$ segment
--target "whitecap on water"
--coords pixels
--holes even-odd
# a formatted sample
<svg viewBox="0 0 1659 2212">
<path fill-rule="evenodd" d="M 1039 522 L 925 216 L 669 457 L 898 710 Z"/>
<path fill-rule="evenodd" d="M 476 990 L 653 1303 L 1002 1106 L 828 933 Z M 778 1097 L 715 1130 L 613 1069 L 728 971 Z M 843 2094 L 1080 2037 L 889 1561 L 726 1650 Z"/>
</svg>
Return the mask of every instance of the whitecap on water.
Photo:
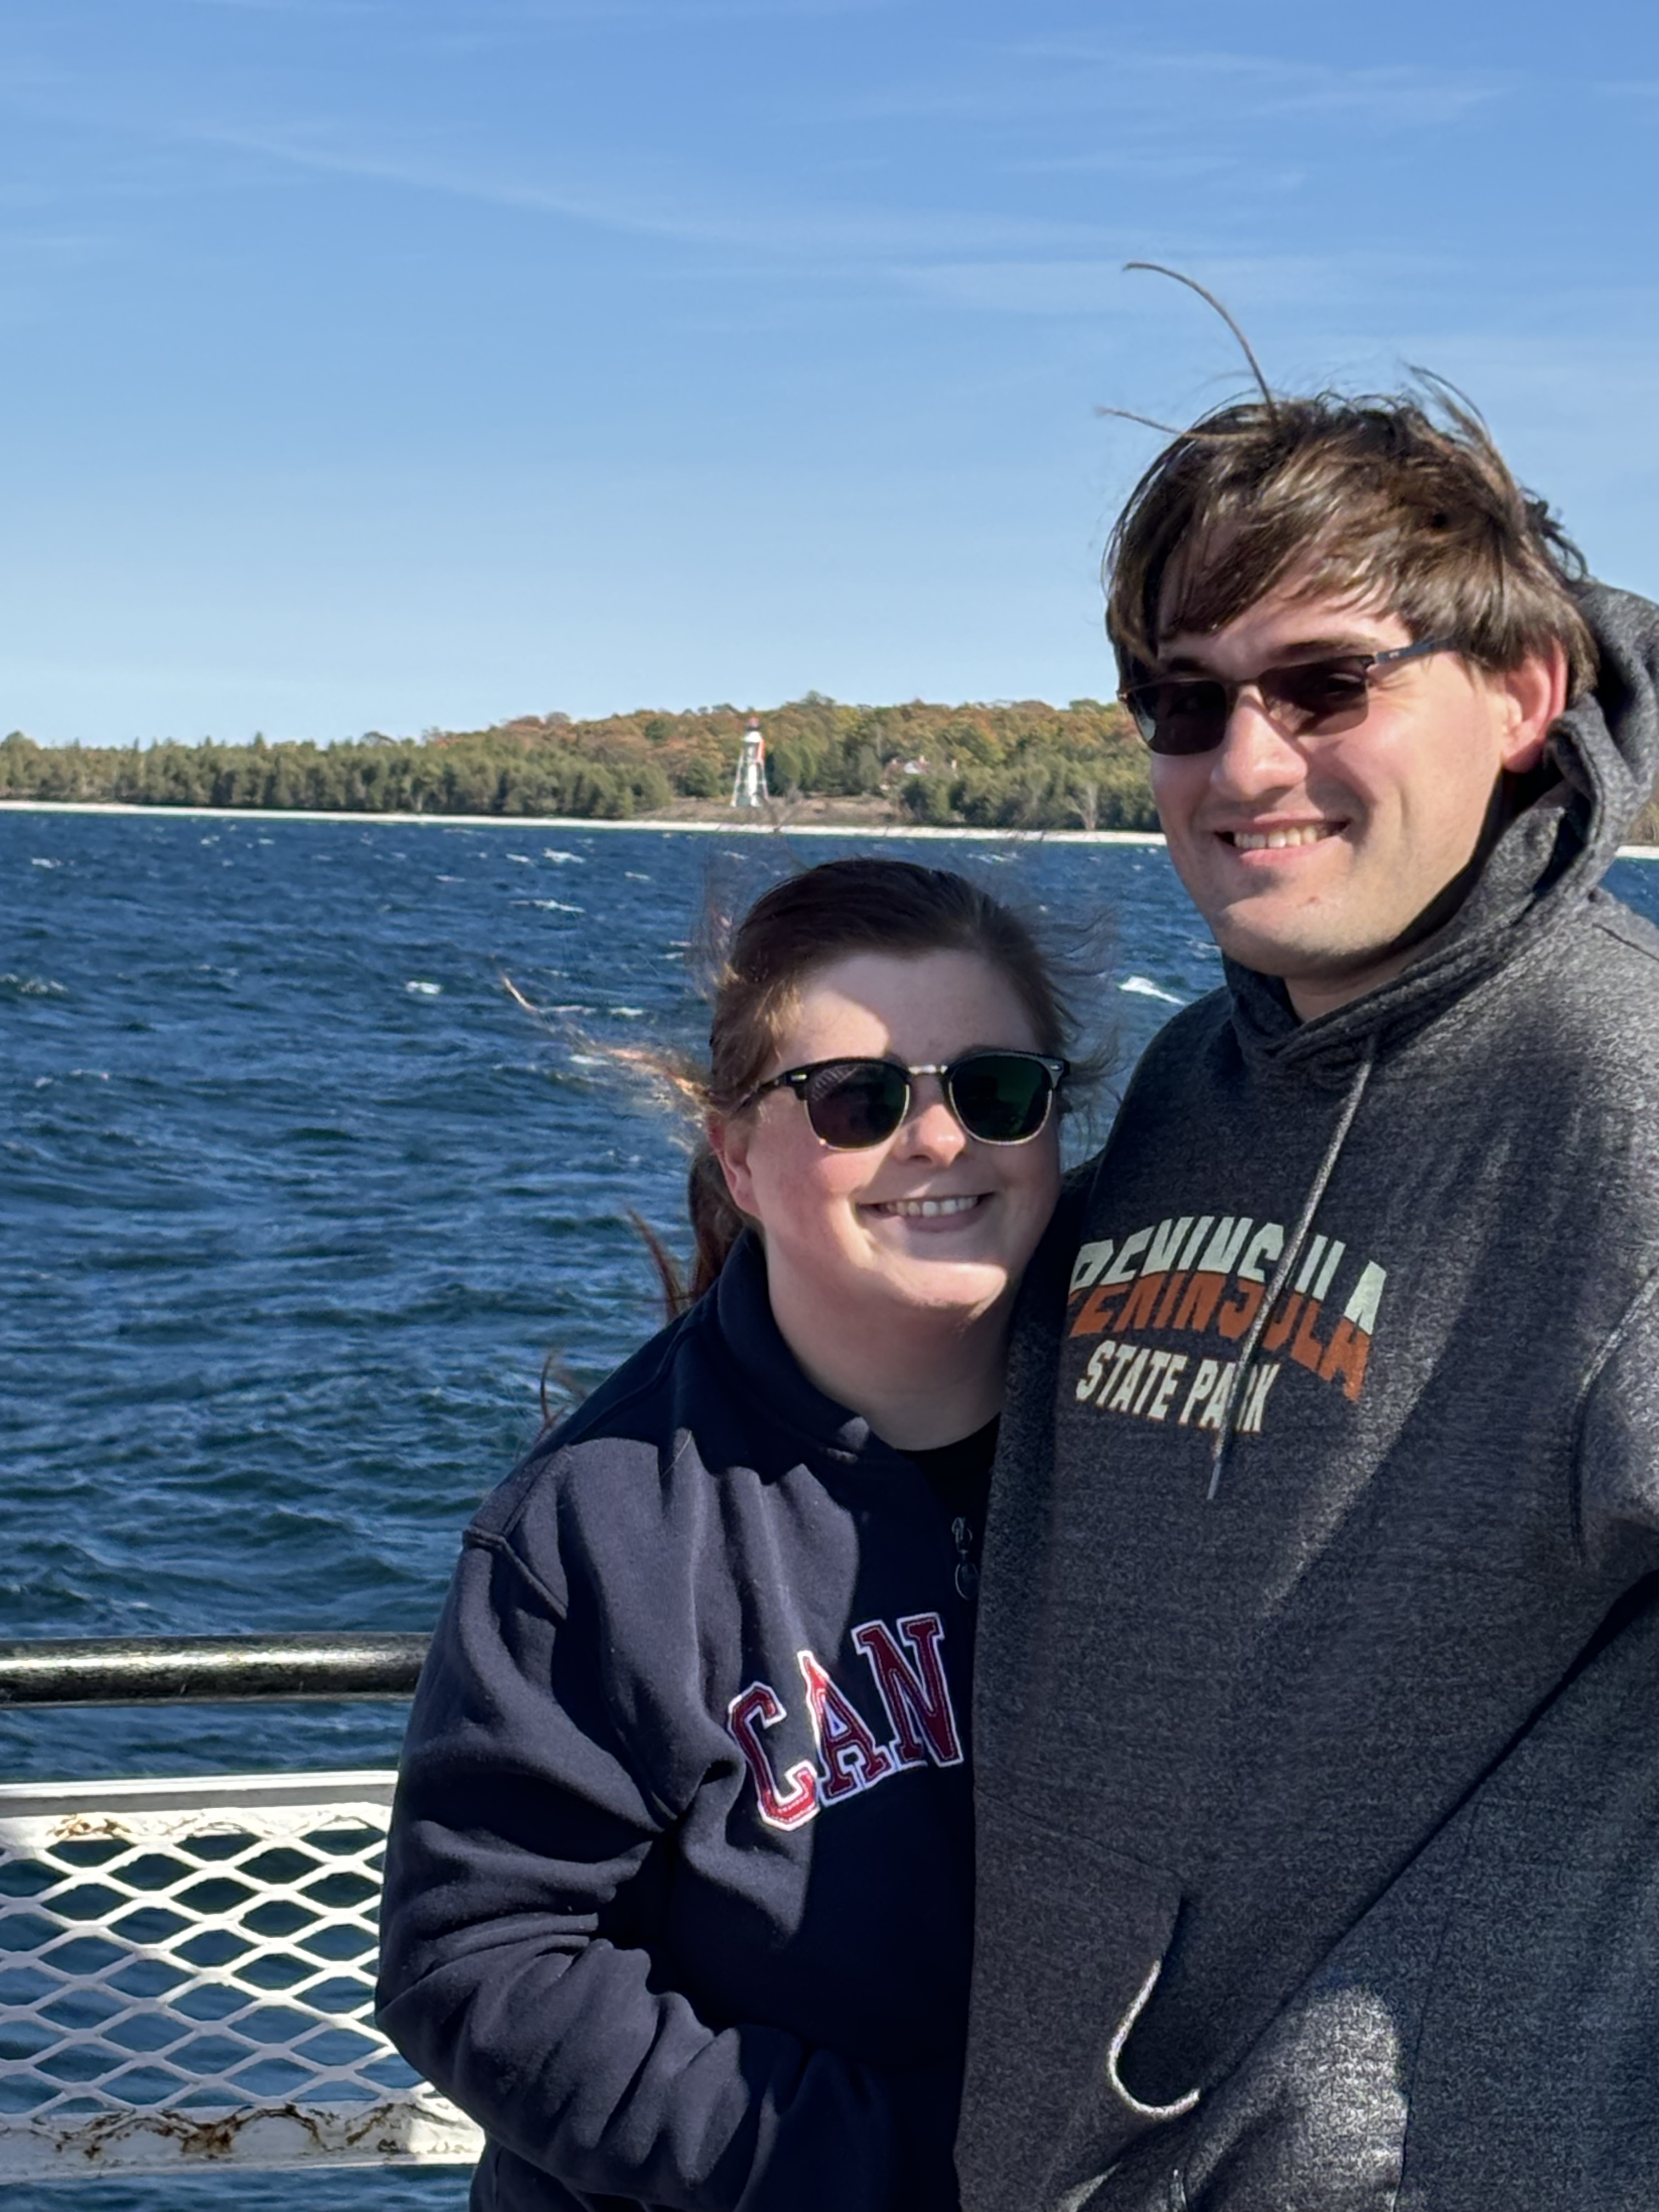
<svg viewBox="0 0 1659 2212">
<path fill-rule="evenodd" d="M 1178 994 L 1166 990 L 1148 978 L 1138 975 L 1131 975 L 1121 981 L 1118 987 L 1121 992 L 1149 997 L 1176 1006 L 1185 1005 L 1186 1001 Z"/>
<path fill-rule="evenodd" d="M 603 1055 L 573 1054 L 569 1055 L 571 1064 L 584 1066 L 601 1066 L 608 1064 Z"/>
<path fill-rule="evenodd" d="M 580 906 L 549 898 L 514 901 L 514 904 L 526 904 L 545 911 L 556 911 L 574 914 L 580 914 L 585 910 Z"/>
<path fill-rule="evenodd" d="M 653 879 L 650 875 L 640 872 L 631 871 L 624 871 L 625 879 L 643 883 L 650 883 Z"/>
<path fill-rule="evenodd" d="M 610 1007 L 607 1011 L 611 1016 L 631 1018 L 643 1018 L 645 1008 L 619 1005 Z"/>
<path fill-rule="evenodd" d="M 20 997 L 66 996 L 66 987 L 55 981 L 12 973 L 0 974 L 0 992 L 10 992 Z"/>
<path fill-rule="evenodd" d="M 533 865 L 532 856 L 508 852 L 504 857 L 508 860 L 520 865 Z"/>
<path fill-rule="evenodd" d="M 561 865 L 566 864 L 586 865 L 585 857 L 572 852 L 551 848 L 544 848 L 542 857 L 548 861 Z"/>
<path fill-rule="evenodd" d="M 31 859 L 30 865 L 36 867 L 49 869 L 56 869 L 63 865 L 60 859 L 48 857 L 35 856 Z"/>
<path fill-rule="evenodd" d="M 421 979 L 414 979 L 406 981 L 404 988 L 409 994 L 429 997 L 435 997 L 441 994 L 443 986 L 436 981 Z"/>
</svg>

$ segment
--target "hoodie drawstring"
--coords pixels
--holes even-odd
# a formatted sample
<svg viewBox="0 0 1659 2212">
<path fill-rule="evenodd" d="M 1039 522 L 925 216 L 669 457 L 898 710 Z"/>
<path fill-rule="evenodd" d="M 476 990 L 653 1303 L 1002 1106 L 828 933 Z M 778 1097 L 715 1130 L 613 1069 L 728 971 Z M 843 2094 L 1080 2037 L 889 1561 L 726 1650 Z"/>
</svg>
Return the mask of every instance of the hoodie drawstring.
<svg viewBox="0 0 1659 2212">
<path fill-rule="evenodd" d="M 1368 1038 L 1334 1131 L 1301 1211 L 1246 1334 L 1227 1385 L 1219 1424 L 1212 1449 L 1212 1468 L 1206 1499 L 1212 1502 L 1218 1496 L 1226 1458 L 1235 1431 L 1235 1419 L 1249 1370 L 1272 1315 L 1304 1249 L 1318 1208 L 1339 1158 L 1374 1067 L 1376 1053 L 1376 1032 Z"/>
</svg>

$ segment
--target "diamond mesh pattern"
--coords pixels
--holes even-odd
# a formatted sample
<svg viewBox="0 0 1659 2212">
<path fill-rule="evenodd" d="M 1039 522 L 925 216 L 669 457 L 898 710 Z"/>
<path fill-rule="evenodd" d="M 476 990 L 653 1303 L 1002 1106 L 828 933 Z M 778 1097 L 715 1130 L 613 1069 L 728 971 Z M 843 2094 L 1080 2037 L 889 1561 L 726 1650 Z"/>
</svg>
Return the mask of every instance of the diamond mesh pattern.
<svg viewBox="0 0 1659 2212">
<path fill-rule="evenodd" d="M 481 2147 L 477 2130 L 398 2057 L 371 2020 L 380 1868 L 393 1776 L 368 1772 L 70 1784 L 0 1790 L 0 2180 L 223 2162 L 262 2166 L 472 2160 Z"/>
</svg>

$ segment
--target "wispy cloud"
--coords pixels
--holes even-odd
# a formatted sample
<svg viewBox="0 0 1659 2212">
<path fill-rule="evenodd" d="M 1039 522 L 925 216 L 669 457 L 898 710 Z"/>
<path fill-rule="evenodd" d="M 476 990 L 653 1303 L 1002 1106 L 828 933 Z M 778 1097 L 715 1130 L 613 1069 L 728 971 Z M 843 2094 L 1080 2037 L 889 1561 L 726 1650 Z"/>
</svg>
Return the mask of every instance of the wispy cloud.
<svg viewBox="0 0 1659 2212">
<path fill-rule="evenodd" d="M 1123 272 L 1124 246 L 1114 258 L 953 260 L 902 266 L 893 272 L 908 288 L 945 304 L 1002 314 L 1046 316 L 1108 315 L 1116 323 L 1135 325 L 1202 312 L 1188 296 L 1154 277 Z M 1249 299 L 1258 315 L 1316 299 L 1327 313 L 1340 313 L 1345 305 L 1372 300 L 1383 289 L 1407 295 L 1450 274 L 1456 265 L 1449 257 L 1415 252 L 1217 254 L 1213 247 L 1188 238 L 1154 249 L 1231 300 Z"/>
<path fill-rule="evenodd" d="M 1235 106 L 1245 118 L 1324 116 L 1364 120 L 1382 127 L 1413 129 L 1443 125 L 1503 98 L 1516 84 L 1510 73 L 1432 69 L 1420 64 L 1389 64 L 1353 68 L 1224 51 L 1144 52 L 1121 58 L 1099 46 L 1034 45 L 1027 50 L 1034 57 L 1072 66 L 1084 63 L 1120 76 L 1124 66 L 1132 76 L 1198 91 Z"/>
<path fill-rule="evenodd" d="M 1001 173 L 1032 176 L 1139 176 L 1146 172 L 1147 158 L 1144 147 L 1115 143 L 1062 155 L 1032 155 L 1006 159 L 998 165 Z M 1219 149 L 1177 153 L 1160 150 L 1157 172 L 1161 183 L 1207 179 L 1238 170 L 1237 154 Z M 1300 170 L 1279 172 L 1281 176 L 1299 179 Z M 1264 173 L 1258 169 L 1255 173 L 1259 180 Z"/>
<path fill-rule="evenodd" d="M 1101 314 L 1110 306 L 1121 288 L 1121 255 L 1109 258 L 961 260 L 899 266 L 892 273 L 905 289 L 920 296 L 958 307 L 1003 314 L 1069 317 Z"/>
<path fill-rule="evenodd" d="M 912 3 L 910 0 L 485 0 L 471 13 L 484 18 L 552 23 L 647 17 L 661 21 L 696 23 L 731 20 L 797 20 L 804 18 L 889 12 Z"/>
<path fill-rule="evenodd" d="M 710 23 L 726 21 L 787 21 L 888 12 L 909 3 L 909 0 L 533 0 L 521 8 L 508 1 L 494 12 L 553 22 L 648 18 L 662 23 Z"/>
<path fill-rule="evenodd" d="M 425 7 L 405 0 L 170 0 L 173 6 L 229 13 L 346 20 L 374 15 L 397 21 L 408 30 L 447 27 L 456 32 L 527 31 L 647 20 L 665 25 L 775 19 L 783 22 L 816 17 L 889 12 L 913 4 L 915 0 L 472 0 L 464 6 L 454 0 L 434 0 Z"/>
<path fill-rule="evenodd" d="M 1563 331 L 1493 334 L 1455 325 L 1408 339 L 1407 351 L 1477 386 L 1475 398 L 1497 391 L 1527 402 L 1529 411 L 1548 412 L 1601 439 L 1607 423 L 1628 408 L 1631 422 L 1650 421 L 1655 398 L 1659 396 L 1659 358 L 1644 330 L 1633 334 L 1618 327 L 1634 319 L 1650 329 L 1657 302 L 1649 287 L 1632 319 L 1631 298 L 1589 294 L 1580 301 L 1583 318 L 1562 316 Z M 1626 465 L 1640 465 L 1639 441 L 1621 441 Z M 1586 410 L 1587 395 L 1594 393 L 1595 410 Z"/>
<path fill-rule="evenodd" d="M 394 0 L 173 0 L 173 4 L 185 8 L 240 15 L 264 15 L 298 19 L 350 21 L 370 16 L 387 16 L 394 12 Z"/>
<path fill-rule="evenodd" d="M 1280 305 L 1364 301 L 1377 274 L 1358 277 L 1353 258 L 1292 253 L 1218 258 L 1215 211 L 1282 198 L 1304 187 L 1307 173 L 1292 160 L 1267 158 L 1245 126 L 1264 118 L 1427 125 L 1503 96 L 1503 80 L 1401 65 L 1355 70 L 1226 53 L 1123 52 L 1093 40 L 1029 40 L 999 54 L 957 49 L 958 80 L 885 94 L 864 104 L 870 117 L 1017 115 L 1037 102 L 1111 118 L 1111 138 L 1048 131 L 939 173 L 991 205 L 917 205 L 915 162 L 890 191 L 877 168 L 851 192 L 808 172 L 783 193 L 679 137 L 624 150 L 612 135 L 593 148 L 519 132 L 483 144 L 470 125 L 452 117 L 390 124 L 343 86 L 337 110 L 281 113 L 276 94 L 239 92 L 212 105 L 158 81 L 137 98 L 94 81 L 0 80 L 34 114 L 101 132 L 106 146 L 147 147 L 154 167 L 215 154 L 230 177 L 312 177 L 547 217 L 550 222 L 653 240 L 753 265 L 810 267 L 815 280 L 880 285 L 965 311 L 1032 317 L 1168 318 L 1168 288 L 1120 276 L 1123 259 L 1149 255 L 1174 261 L 1261 313 Z M 477 0 L 463 17 L 450 0 L 422 5 L 398 18 L 404 33 L 441 26 L 527 27 L 632 12 L 685 21 L 720 13 L 797 14 L 907 4 L 905 0 Z M 191 7 L 340 14 L 374 11 L 380 0 L 179 0 Z M 1103 179 L 1107 193 L 1056 191 L 1053 217 L 1005 179 Z M 1389 275 L 1399 287 L 1443 276 L 1449 259 L 1401 258 Z M 123 190 L 122 164 L 105 155 L 111 192 Z M 848 133 L 849 148 L 867 154 L 871 134 Z M 1076 218 L 1079 200 L 1102 211 L 1093 221 Z M 131 161 L 124 182 L 146 189 Z"/>
<path fill-rule="evenodd" d="M 1411 64 L 1353 68 L 1221 51 L 1139 51 L 1116 42 L 1040 40 L 1016 44 L 1000 54 L 981 53 L 956 82 L 915 83 L 872 94 L 857 102 L 857 112 L 872 118 L 986 119 L 1100 112 L 1108 115 L 1121 135 L 1139 138 L 1189 128 L 1195 117 L 1234 121 L 1327 118 L 1389 130 L 1441 126 L 1501 99 L 1515 81 L 1500 72 L 1437 70 Z"/>
<path fill-rule="evenodd" d="M 932 210 L 860 204 L 762 209 L 751 196 L 740 202 L 725 201 L 660 163 L 654 182 L 641 177 L 642 162 L 632 161 L 627 179 L 596 177 L 592 161 L 584 162 L 580 180 L 520 176 L 426 146 L 398 149 L 367 143 L 362 131 L 335 123 L 282 125 L 228 125 L 175 118 L 164 126 L 149 120 L 133 127 L 164 129 L 169 137 L 295 169 L 557 217 L 575 222 L 696 246 L 789 258 L 892 260 L 922 256 L 1075 254 L 1080 250 L 1121 250 L 1100 225 L 974 211 Z"/>
<path fill-rule="evenodd" d="M 794 260 L 872 262 L 950 257 L 1086 255 L 1119 249 L 1099 223 L 987 209 L 909 206 L 878 197 L 830 198 L 757 191 L 754 179 L 723 164 L 718 169 L 674 143 L 651 148 L 537 143 L 504 154 L 497 143 L 481 147 L 468 125 L 447 121 L 390 126 L 346 98 L 332 112 L 271 113 L 251 106 L 245 89 L 208 107 L 160 81 L 117 88 L 60 70 L 0 74 L 0 106 L 15 121 L 82 135 L 100 151 L 79 177 L 81 188 L 118 200 L 154 186 L 125 149 L 146 149 L 150 162 L 210 152 L 251 167 L 330 178 L 525 213 L 692 247 Z M 309 5 L 312 0 L 186 0 L 191 6 Z"/>
</svg>

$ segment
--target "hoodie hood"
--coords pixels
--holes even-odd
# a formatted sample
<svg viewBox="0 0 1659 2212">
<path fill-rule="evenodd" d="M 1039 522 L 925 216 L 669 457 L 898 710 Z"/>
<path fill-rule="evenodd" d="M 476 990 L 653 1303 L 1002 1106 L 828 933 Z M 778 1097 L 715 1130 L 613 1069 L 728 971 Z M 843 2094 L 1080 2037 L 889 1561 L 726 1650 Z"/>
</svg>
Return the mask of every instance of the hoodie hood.
<svg viewBox="0 0 1659 2212">
<path fill-rule="evenodd" d="M 1467 991 L 1526 953 L 1549 934 L 1564 912 L 1589 897 L 1612 861 L 1659 774 L 1659 607 L 1631 593 L 1592 582 L 1583 586 L 1579 603 L 1597 641 L 1600 665 L 1595 690 L 1573 704 L 1553 726 L 1546 758 L 1556 775 L 1509 823 L 1496 841 L 1467 900 L 1430 951 L 1393 980 L 1334 1012 L 1304 1024 L 1297 1020 L 1280 982 L 1228 960 L 1224 964 L 1240 1043 L 1249 1058 L 1345 1085 L 1364 1060 L 1404 1041 Z"/>
</svg>

